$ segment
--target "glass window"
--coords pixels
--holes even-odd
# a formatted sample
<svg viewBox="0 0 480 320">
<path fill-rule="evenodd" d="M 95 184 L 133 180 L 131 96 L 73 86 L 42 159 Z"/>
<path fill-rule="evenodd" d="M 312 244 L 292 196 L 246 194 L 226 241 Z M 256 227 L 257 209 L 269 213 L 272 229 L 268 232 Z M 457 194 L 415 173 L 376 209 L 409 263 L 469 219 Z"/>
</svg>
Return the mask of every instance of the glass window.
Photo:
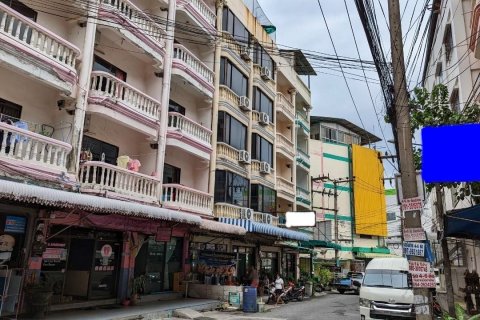
<svg viewBox="0 0 480 320">
<path fill-rule="evenodd" d="M 228 7 L 224 7 L 223 12 L 223 16 L 222 25 L 223 31 L 227 31 L 232 35 L 234 39 L 240 43 L 247 44 L 248 46 L 250 39 L 250 34 L 247 29 L 240 20 L 233 13 Z"/>
<path fill-rule="evenodd" d="M 365 277 L 363 281 L 363 286 L 370 287 L 379 287 L 400 289 L 404 289 L 409 288 L 408 283 L 408 274 L 406 271 L 392 270 L 381 270 L 371 269 L 366 271 Z"/>
<path fill-rule="evenodd" d="M 249 180 L 243 177 L 228 171 L 217 170 L 215 177 L 216 178 L 215 185 L 215 191 L 214 202 L 224 202 L 232 204 L 243 207 L 249 207 Z"/>
<path fill-rule="evenodd" d="M 183 115 L 185 115 L 185 108 L 179 104 L 174 101 L 170 99 L 169 102 L 169 112 L 174 112 L 179 113 Z"/>
<path fill-rule="evenodd" d="M 261 274 L 264 275 L 268 275 L 269 279 L 275 279 L 276 274 L 278 271 L 278 253 L 274 252 L 261 252 Z"/>
<path fill-rule="evenodd" d="M 223 142 L 228 144 L 238 150 L 246 150 L 246 140 L 247 130 L 246 126 L 227 113 L 222 111 L 219 113 L 217 138 L 219 142 Z"/>
<path fill-rule="evenodd" d="M 395 212 L 387 212 L 387 221 L 392 221 L 396 220 L 396 216 Z"/>
<path fill-rule="evenodd" d="M 15 121 L 15 119 L 20 119 L 21 117 L 22 106 L 19 105 L 14 103 L 0 98 L 0 121 L 3 121 L 2 122 L 6 119 L 13 117 Z"/>
<path fill-rule="evenodd" d="M 272 214 L 276 212 L 276 191 L 265 186 L 258 184 L 251 184 L 251 208 L 256 211 L 261 212 L 268 213 Z"/>
<path fill-rule="evenodd" d="M 24 4 L 18 0 L 0 0 L 3 3 L 10 7 L 24 16 L 34 21 L 38 20 L 37 19 L 37 12 Z"/>
<path fill-rule="evenodd" d="M 273 102 L 263 91 L 256 87 L 254 87 L 253 90 L 253 110 L 266 113 L 269 115 L 270 121 L 272 123 L 274 122 L 273 103 Z"/>
<path fill-rule="evenodd" d="M 267 52 L 259 43 L 255 43 L 254 47 L 253 60 L 254 63 L 266 68 L 270 70 L 272 78 L 274 78 L 274 68 L 275 64 L 273 60 Z"/>
<path fill-rule="evenodd" d="M 248 96 L 248 78 L 237 68 L 227 59 L 223 57 L 221 60 L 220 84 L 224 85 L 228 87 L 239 96 Z"/>
<path fill-rule="evenodd" d="M 273 169 L 273 146 L 270 142 L 259 135 L 253 132 L 252 137 L 252 151 L 251 149 L 252 159 L 253 159 L 264 162 L 268 162 Z"/>
<path fill-rule="evenodd" d="M 163 182 L 167 184 L 178 184 L 180 183 L 181 169 L 176 167 L 169 164 L 165 164 L 164 167 L 163 178 Z"/>
<path fill-rule="evenodd" d="M 127 76 L 126 72 L 120 69 L 109 62 L 95 55 L 94 58 L 93 67 L 93 71 L 101 71 L 106 72 L 110 74 L 123 81 L 126 81 Z"/>
</svg>

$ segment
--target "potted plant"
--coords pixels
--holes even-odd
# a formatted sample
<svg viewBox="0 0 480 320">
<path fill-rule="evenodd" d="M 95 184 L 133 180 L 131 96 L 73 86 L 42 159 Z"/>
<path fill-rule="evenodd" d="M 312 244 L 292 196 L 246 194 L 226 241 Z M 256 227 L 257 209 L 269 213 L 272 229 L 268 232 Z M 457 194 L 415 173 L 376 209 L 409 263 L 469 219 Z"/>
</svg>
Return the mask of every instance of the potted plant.
<svg viewBox="0 0 480 320">
<path fill-rule="evenodd" d="M 45 316 L 45 312 L 48 311 L 53 293 L 53 284 L 50 280 L 45 274 L 41 274 L 40 280 L 37 282 L 33 277 L 30 282 L 26 284 L 25 289 L 25 298 L 28 305 L 30 316 L 37 319 L 44 318 Z"/>
<path fill-rule="evenodd" d="M 139 295 L 145 292 L 145 286 L 147 278 L 144 274 L 139 276 L 132 279 L 132 290 L 131 294 L 130 303 L 131 305 L 135 305 L 137 304 L 139 299 Z"/>
</svg>

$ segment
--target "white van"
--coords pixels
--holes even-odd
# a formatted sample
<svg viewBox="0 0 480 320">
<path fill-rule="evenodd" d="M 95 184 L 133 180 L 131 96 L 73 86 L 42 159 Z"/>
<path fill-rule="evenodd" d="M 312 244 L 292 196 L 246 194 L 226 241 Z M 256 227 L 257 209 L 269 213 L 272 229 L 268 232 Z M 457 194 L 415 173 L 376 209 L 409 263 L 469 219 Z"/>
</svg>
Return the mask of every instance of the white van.
<svg viewBox="0 0 480 320">
<path fill-rule="evenodd" d="M 366 268 L 360 291 L 360 312 L 362 320 L 373 319 L 388 319 L 392 317 L 406 319 L 415 319 L 414 295 L 413 290 L 409 284 L 409 278 L 408 273 L 409 267 L 407 258 L 375 258 L 370 261 Z"/>
</svg>

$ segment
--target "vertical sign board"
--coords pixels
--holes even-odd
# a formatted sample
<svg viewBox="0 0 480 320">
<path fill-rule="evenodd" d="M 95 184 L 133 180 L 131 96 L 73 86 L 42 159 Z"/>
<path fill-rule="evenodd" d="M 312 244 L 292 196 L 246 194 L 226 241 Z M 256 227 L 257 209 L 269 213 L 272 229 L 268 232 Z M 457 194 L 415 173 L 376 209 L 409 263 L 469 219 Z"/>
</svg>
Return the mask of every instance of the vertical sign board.
<svg viewBox="0 0 480 320">
<path fill-rule="evenodd" d="M 417 197 L 413 198 L 409 198 L 403 199 L 401 204 L 401 208 L 403 212 L 412 211 L 418 211 L 423 209 L 423 203 L 421 198 L 420 197 Z"/>
<path fill-rule="evenodd" d="M 425 245 L 424 243 L 410 242 L 404 242 L 403 245 L 403 252 L 405 256 L 416 256 L 423 257 L 425 254 Z"/>
<path fill-rule="evenodd" d="M 432 270 L 429 262 L 419 261 L 409 261 L 409 271 L 412 276 L 412 284 L 414 288 L 435 288 L 436 286 L 435 276 Z"/>
<path fill-rule="evenodd" d="M 404 241 L 421 241 L 426 240 L 425 231 L 422 229 L 424 228 L 405 228 L 404 227 L 403 232 Z"/>
</svg>

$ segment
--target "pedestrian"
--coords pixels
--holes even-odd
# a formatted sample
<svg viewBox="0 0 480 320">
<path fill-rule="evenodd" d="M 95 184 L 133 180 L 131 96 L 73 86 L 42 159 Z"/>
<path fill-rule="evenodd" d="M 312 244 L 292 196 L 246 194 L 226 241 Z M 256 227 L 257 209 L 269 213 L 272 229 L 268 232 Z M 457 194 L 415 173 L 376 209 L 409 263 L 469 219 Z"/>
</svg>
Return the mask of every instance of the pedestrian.
<svg viewBox="0 0 480 320">
<path fill-rule="evenodd" d="M 279 273 L 277 273 L 275 281 L 275 294 L 277 298 L 276 304 L 278 304 L 280 297 L 283 292 L 284 288 L 284 282 Z"/>
<path fill-rule="evenodd" d="M 257 288 L 259 284 L 259 276 L 257 271 L 254 266 L 250 266 L 249 274 L 250 286 L 253 287 Z"/>
</svg>

